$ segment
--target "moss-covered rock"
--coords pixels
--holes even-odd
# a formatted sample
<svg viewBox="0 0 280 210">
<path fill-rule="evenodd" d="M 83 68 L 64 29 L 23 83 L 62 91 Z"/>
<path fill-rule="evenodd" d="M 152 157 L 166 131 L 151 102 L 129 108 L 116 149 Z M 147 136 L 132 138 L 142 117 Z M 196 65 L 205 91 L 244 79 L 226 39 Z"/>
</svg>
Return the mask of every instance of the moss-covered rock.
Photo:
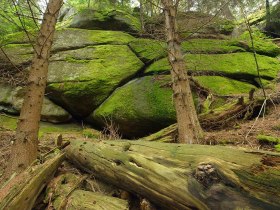
<svg viewBox="0 0 280 210">
<path fill-rule="evenodd" d="M 134 51 L 141 60 L 146 63 L 150 63 L 153 61 L 163 58 L 167 56 L 167 50 L 166 43 L 162 41 L 149 39 L 136 39 L 129 43 L 130 48 Z"/>
<path fill-rule="evenodd" d="M 55 34 L 53 49 L 52 47 L 53 51 L 57 51 L 65 49 L 75 49 L 87 46 L 96 45 L 112 44 L 115 45 L 123 45 L 127 44 L 132 41 L 136 39 L 135 38 L 128 34 L 120 31 L 90 30 L 80 29 L 76 29 L 68 28 L 70 29 L 66 29 L 58 30 Z"/>
<path fill-rule="evenodd" d="M 142 136 L 151 133 L 167 126 L 175 122 L 176 120 L 176 116 L 172 101 L 172 90 L 169 84 L 171 80 L 170 76 L 147 76 L 132 81 L 117 90 L 97 109 L 94 112 L 91 116 L 91 120 L 93 120 L 100 125 L 104 126 L 108 120 L 112 120 L 121 133 L 128 137 Z"/>
<path fill-rule="evenodd" d="M 83 48 L 88 46 L 103 45 L 107 44 L 118 45 L 125 45 L 136 39 L 130 35 L 123 32 L 117 31 L 108 31 L 76 29 L 63 29 L 61 30 L 57 30 L 55 33 L 54 43 L 52 49 L 52 55 L 61 51 Z M 7 65 L 13 67 L 13 66 L 10 62 L 11 60 L 13 64 L 18 65 L 30 62 L 33 56 L 33 48 L 30 42 L 29 38 L 31 38 L 31 42 L 33 42 L 35 37 L 30 35 L 29 37 L 23 32 L 19 32 L 7 36 L 6 41 L 7 44 L 2 48 L 6 54 L 0 51 L 0 67 Z M 9 58 L 8 60 L 7 55 Z"/>
<path fill-rule="evenodd" d="M 199 54 L 222 54 L 226 53 L 243 52 L 247 50 L 239 46 L 236 46 L 238 42 L 231 40 L 227 40 L 205 39 L 192 39 L 187 41 L 182 42 L 181 46 L 184 53 Z M 140 58 L 142 60 L 146 63 L 157 60 L 161 58 L 167 57 L 167 47 L 166 42 L 161 41 L 157 40 L 147 39 L 136 39 L 129 43 L 131 48 Z"/>
<path fill-rule="evenodd" d="M 255 86 L 247 83 L 231 79 L 225 77 L 217 76 L 198 76 L 193 78 L 203 87 L 209 89 L 213 93 L 219 95 L 229 95 L 248 94 L 251 89 L 256 88 Z"/>
<path fill-rule="evenodd" d="M 254 43 L 254 49 L 252 46 L 251 40 L 249 32 L 244 32 L 238 39 L 241 41 L 237 42 L 231 44 L 245 48 L 248 51 L 253 51 L 255 48 L 255 50 L 258 54 L 265 55 L 269 56 L 274 57 L 278 56 L 280 53 L 280 49 L 277 45 L 273 43 L 271 39 L 264 34 L 258 30 L 254 30 L 252 33 L 252 35 Z"/>
<path fill-rule="evenodd" d="M 2 84 L 0 84 L 0 111 L 3 111 L 10 114 L 19 114 L 23 103 L 23 99 L 25 92 L 24 88 L 20 87 L 15 88 Z M 52 102 L 47 98 L 45 97 L 44 99 L 43 106 L 41 114 L 41 120 L 44 121 L 56 123 L 60 123 L 68 121 L 71 119 L 71 115 L 66 111 L 57 105 Z"/>
<path fill-rule="evenodd" d="M 246 53 L 218 54 L 187 54 L 185 57 L 187 71 L 188 70 L 195 73 L 198 72 L 205 74 L 210 73 L 231 77 L 248 81 L 254 84 L 258 74 L 256 68 L 255 60 L 252 53 Z M 269 79 L 273 79 L 277 77 L 278 72 L 280 69 L 280 64 L 277 59 L 261 55 L 257 56 L 260 68 L 260 74 L 262 78 Z M 165 58 L 155 62 L 146 69 L 145 73 L 150 73 L 157 74 L 171 70 L 167 58 Z"/>
<path fill-rule="evenodd" d="M 139 19 L 128 13 L 124 11 L 120 10 L 106 10 L 100 11 L 92 9 L 82 9 L 75 14 L 72 18 L 72 20 L 70 24 L 69 25 L 70 28 L 81 28 L 85 29 L 104 30 L 109 30 L 124 31 L 134 33 L 138 33 L 136 32 L 140 31 L 141 27 Z"/>
<path fill-rule="evenodd" d="M 234 46 L 233 43 L 235 43 L 231 40 L 208 39 L 207 39 L 193 39 L 186 41 L 182 42 L 182 51 L 186 53 L 197 54 L 222 54 L 227 53 L 242 52 L 246 51 L 246 50 L 238 46 Z"/>
<path fill-rule="evenodd" d="M 83 47 L 92 45 L 109 44 L 127 44 L 136 39 L 129 34 L 119 31 L 92 30 L 69 28 L 64 29 L 60 29 L 56 30 L 54 38 L 54 43 L 52 49 L 54 51 L 64 50 L 67 49 Z M 35 42 L 35 39 L 37 35 L 36 32 L 31 31 L 29 36 L 24 32 L 19 32 L 7 35 L 5 38 L 5 42 L 8 48 L 16 47 L 22 44 L 27 44 L 19 47 L 20 52 L 24 51 L 26 53 L 27 48 L 23 48 L 29 46 L 29 51 L 33 49 L 30 44 Z"/>
<path fill-rule="evenodd" d="M 137 73 L 144 65 L 126 45 L 100 45 L 99 46 L 87 47 L 79 49 L 60 52 L 54 55 L 50 64 L 49 69 L 47 92 L 49 98 L 68 110 L 74 115 L 80 117 L 84 117 L 88 115 L 104 101 L 117 86 Z"/>
</svg>

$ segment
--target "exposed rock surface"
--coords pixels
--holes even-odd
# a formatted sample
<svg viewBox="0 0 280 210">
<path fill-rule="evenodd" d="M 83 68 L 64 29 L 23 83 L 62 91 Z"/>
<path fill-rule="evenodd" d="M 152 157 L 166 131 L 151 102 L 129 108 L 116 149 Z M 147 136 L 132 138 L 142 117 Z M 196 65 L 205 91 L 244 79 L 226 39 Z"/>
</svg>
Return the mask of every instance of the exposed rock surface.
<svg viewBox="0 0 280 210">
<path fill-rule="evenodd" d="M 14 114 L 18 115 L 20 112 L 21 107 L 23 103 L 24 92 L 24 88 L 19 87 L 15 88 L 4 85 L 0 83 L 0 111 L 4 111 L 10 114 Z M 62 108 L 51 101 L 48 98 L 44 97 L 43 107 L 42 109 L 41 116 L 41 120 L 56 123 L 60 123 L 69 121 L 72 118 L 70 114 Z"/>
<path fill-rule="evenodd" d="M 124 12 L 113 10 L 105 12 L 97 11 L 91 12 L 86 9 L 66 16 L 61 24 L 78 28 L 64 28 L 56 32 L 50 63 L 46 96 L 56 104 L 62 107 L 75 117 L 85 120 L 86 119 L 94 125 L 105 126 L 111 119 L 124 136 L 134 137 L 146 135 L 169 125 L 175 122 L 175 111 L 173 107 L 171 81 L 169 74 L 170 66 L 167 60 L 167 53 L 165 41 L 137 38 L 127 33 L 113 30 L 121 30 L 133 34 L 138 30 L 139 22 L 135 17 Z M 186 66 L 195 83 L 193 89 L 194 97 L 198 112 L 211 112 L 211 110 L 227 103 L 228 98 L 237 98 L 248 94 L 253 89 L 261 87 L 250 41 L 246 33 L 236 39 L 193 39 L 182 42 L 182 49 L 185 54 Z M 24 33 L 18 33 L 7 36 L 5 40 L 6 44 L 3 48 L 9 59 L 0 51 L 0 70 L 17 75 L 13 70 L 15 66 L 26 70 L 31 61 L 33 54 L 33 49 L 30 43 L 29 38 L 33 43 L 37 33 L 33 32 L 34 36 L 27 37 Z M 254 32 L 255 44 L 262 82 L 268 88 L 273 88 L 272 81 L 277 78 L 280 67 L 279 61 L 275 58 L 280 52 L 280 48 L 258 32 Z M 1 109 L 6 112 L 18 114 L 17 102 L 12 100 L 5 102 L 2 96 Z M 78 29 L 79 28 L 98 29 L 94 30 Z M 2 87 L 2 95 L 6 94 Z M 112 24 L 117 20 L 119 24 Z"/>
</svg>

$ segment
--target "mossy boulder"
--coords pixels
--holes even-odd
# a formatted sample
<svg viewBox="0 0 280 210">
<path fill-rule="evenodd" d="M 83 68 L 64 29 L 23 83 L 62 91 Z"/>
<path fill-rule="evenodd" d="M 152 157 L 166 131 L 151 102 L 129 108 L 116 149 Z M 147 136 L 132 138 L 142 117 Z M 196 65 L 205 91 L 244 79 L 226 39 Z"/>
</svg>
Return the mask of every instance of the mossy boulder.
<svg viewBox="0 0 280 210">
<path fill-rule="evenodd" d="M 206 75 L 209 74 L 213 74 L 226 76 L 232 78 L 244 80 L 256 85 L 256 78 L 258 78 L 258 71 L 257 73 L 254 57 L 252 53 L 245 52 L 243 53 L 219 54 L 189 54 L 185 55 L 186 67 L 190 72 L 194 73 L 198 73 Z M 260 76 L 265 79 L 271 80 L 277 77 L 277 75 L 280 69 L 280 65 L 279 61 L 275 58 L 268 57 L 268 56 L 259 55 L 257 56 L 260 68 Z M 154 74 L 158 74 L 170 71 L 170 66 L 166 57 L 160 60 L 155 62 L 146 69 L 145 73 Z"/>
<path fill-rule="evenodd" d="M 19 114 L 23 103 L 24 93 L 25 95 L 25 89 L 21 87 L 14 88 L 0 83 L 0 111 L 3 111 L 9 114 Z M 41 114 L 41 120 L 44 121 L 56 123 L 60 123 L 69 121 L 71 119 L 71 115 L 66 111 L 52 102 L 47 98 L 45 97 L 44 99 L 43 106 Z"/>
<path fill-rule="evenodd" d="M 132 33 L 136 33 L 140 31 L 141 27 L 139 19 L 128 13 L 124 11 L 120 10 L 96 10 L 87 8 L 85 9 L 80 9 L 76 14 L 71 17 L 72 21 L 71 19 L 69 26 L 71 28 L 78 28 L 98 30 L 106 30 L 123 31 Z"/>
<path fill-rule="evenodd" d="M 254 30 L 252 33 L 252 35 L 254 43 L 254 48 L 252 47 L 251 38 L 249 32 L 244 32 L 238 39 L 241 41 L 237 42 L 231 44 L 242 47 L 249 51 L 253 52 L 254 49 L 258 54 L 265 55 L 269 56 L 274 57 L 278 56 L 280 53 L 280 49 L 275 43 L 274 44 L 270 38 L 260 31 L 258 30 Z"/>
<path fill-rule="evenodd" d="M 176 115 L 172 100 L 172 91 L 170 84 L 171 79 L 170 76 L 146 76 L 132 81 L 122 87 L 117 89 L 103 104 L 93 112 L 89 120 L 104 126 L 108 121 L 112 120 L 121 133 L 128 137 L 142 136 L 156 131 L 169 125 L 176 121 Z"/>
<path fill-rule="evenodd" d="M 128 80 L 140 70 L 144 65 L 130 49 L 127 45 L 136 38 L 128 34 L 118 31 L 110 31 L 75 29 L 63 29 L 56 32 L 50 60 L 48 78 L 47 95 L 52 101 L 65 108 L 72 114 L 77 117 L 84 117 L 88 115 L 104 101 L 117 86 Z M 14 64 L 19 66 L 24 64 L 29 65 L 33 56 L 33 49 L 26 34 L 21 33 L 17 33 L 8 37 L 9 44 L 3 48 L 10 59 Z M 1 66 L 8 69 L 14 67 L 2 52 L 0 55 Z"/>
<path fill-rule="evenodd" d="M 74 50 L 63 51 L 53 55 L 49 68 L 47 92 L 49 98 L 68 110 L 72 115 L 79 117 L 84 117 L 88 115 L 104 101 L 118 85 L 128 80 L 140 70 L 144 65 L 126 45 L 100 45 L 98 46 L 92 46 Z"/>
<path fill-rule="evenodd" d="M 241 46 L 237 46 L 239 42 L 232 40 L 227 40 L 205 39 L 190 39 L 190 40 L 182 42 L 181 46 L 183 53 L 200 54 L 221 54 L 239 52 L 245 52 L 246 50 Z M 136 39 L 129 43 L 130 48 L 138 55 L 138 57 L 146 63 L 151 63 L 151 62 L 162 58 L 167 57 L 167 47 L 166 42 L 161 41 L 157 40 L 147 39 Z"/>
<path fill-rule="evenodd" d="M 233 95 L 248 94 L 251 89 L 256 89 L 256 86 L 253 85 L 248 83 L 224 77 L 218 76 L 198 76 L 193 78 L 203 87 L 209 89 L 212 93 L 223 96 L 228 95 Z"/>
</svg>

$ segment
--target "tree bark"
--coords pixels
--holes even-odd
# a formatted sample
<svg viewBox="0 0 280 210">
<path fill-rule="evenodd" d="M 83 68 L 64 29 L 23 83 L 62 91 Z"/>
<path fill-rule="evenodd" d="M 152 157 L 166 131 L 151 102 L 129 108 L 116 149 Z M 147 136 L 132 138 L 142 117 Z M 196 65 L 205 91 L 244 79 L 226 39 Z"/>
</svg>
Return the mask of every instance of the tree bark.
<svg viewBox="0 0 280 210">
<path fill-rule="evenodd" d="M 266 0 L 266 30 L 269 30 L 271 23 L 271 15 L 270 8 L 270 4 L 269 0 Z"/>
<path fill-rule="evenodd" d="M 177 30 L 177 20 L 176 22 L 177 6 L 179 5 L 173 4 L 173 0 L 161 0 L 164 7 L 165 20 L 166 24 L 166 33 L 168 48 L 168 58 L 172 68 L 171 72 L 173 87 L 173 95 L 177 117 L 179 137 L 179 143 L 187 143 L 191 144 L 195 143 L 199 143 L 202 137 L 203 137 L 203 133 L 199 123 L 194 104 L 190 87 L 189 79 L 187 73 L 180 45 L 179 38 Z"/>
<path fill-rule="evenodd" d="M 70 210 L 86 209 L 89 210 L 102 210 L 106 209 L 111 210 L 129 210 L 127 201 L 109 196 L 104 195 L 100 193 L 80 190 L 75 190 L 70 196 L 66 205 L 65 209 Z"/>
<path fill-rule="evenodd" d="M 93 174 L 96 178 L 112 184 L 132 193 L 139 194 L 164 209 L 172 210 L 199 209 L 279 209 L 280 202 L 279 198 L 280 194 L 280 179 L 279 175 L 280 159 L 280 155 L 273 153 L 252 152 L 219 146 L 173 144 L 153 142 L 133 141 L 110 141 L 82 140 L 74 139 L 66 149 L 66 156 L 76 165 L 88 172 Z"/>
<path fill-rule="evenodd" d="M 50 50 L 52 45 L 56 22 L 61 5 L 62 7 L 63 0 L 50 0 L 47 7 L 35 47 L 35 52 L 29 74 L 27 90 L 21 111 L 17 127 L 15 140 L 13 143 L 9 170 L 6 174 L 11 174 L 15 172 L 19 172 L 23 170 L 31 164 L 37 158 L 38 136 L 39 124 L 42 106 L 46 84 L 50 53 Z"/>
<path fill-rule="evenodd" d="M 32 209 L 37 197 L 51 179 L 64 159 L 65 157 L 64 153 L 60 153 L 51 159 L 45 162 L 44 164 L 31 167 L 16 177 L 7 182 L 0 190 L 0 210 L 28 210 Z"/>
</svg>

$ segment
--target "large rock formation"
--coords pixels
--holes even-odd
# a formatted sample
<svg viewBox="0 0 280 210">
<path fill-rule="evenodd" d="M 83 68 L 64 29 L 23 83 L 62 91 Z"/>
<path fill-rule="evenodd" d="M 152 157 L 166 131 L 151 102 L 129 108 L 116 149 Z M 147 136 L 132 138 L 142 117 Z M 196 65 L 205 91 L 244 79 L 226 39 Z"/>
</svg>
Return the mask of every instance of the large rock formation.
<svg viewBox="0 0 280 210">
<path fill-rule="evenodd" d="M 124 32 L 118 31 L 90 30 L 81 29 L 65 28 L 56 32 L 50 63 L 46 97 L 75 117 L 86 120 L 94 125 L 105 126 L 111 119 L 124 136 L 133 137 L 142 136 L 158 130 L 175 122 L 175 111 L 173 107 L 172 97 L 171 80 L 169 76 L 170 66 L 167 60 L 166 44 L 162 41 L 136 38 Z M 230 99 L 236 99 L 249 93 L 253 88 L 257 89 L 261 86 L 252 50 L 248 37 L 245 33 L 239 40 L 233 39 L 222 40 L 204 39 L 192 39 L 182 43 L 182 49 L 185 54 L 186 66 L 193 80 L 192 85 L 193 93 L 198 112 L 202 113 L 217 108 Z M 13 71 L 15 66 L 27 70 L 32 58 L 33 50 L 28 37 L 22 32 L 5 37 L 6 45 L 3 49 L 9 57 L 9 59 L 0 51 L 0 71 L 18 76 L 18 71 Z M 278 47 L 264 37 L 258 36 L 256 43 L 257 56 L 260 67 L 260 76 L 264 85 L 271 88 L 270 82 L 277 77 L 280 68 L 279 61 L 275 58 L 280 52 Z M 92 18 L 88 23 L 92 28 L 105 30 L 94 26 L 100 24 L 103 26 L 107 20 L 104 15 L 102 24 L 96 20 L 98 13 L 86 14 L 85 19 Z M 10 101 L 9 103 L 2 103 L 2 109 L 11 112 L 10 108 L 15 102 Z M 132 32 L 128 25 L 117 28 L 105 28 L 112 30 L 122 30 Z M 114 10 L 113 15 L 115 19 L 118 13 L 124 20 L 127 16 Z M 83 10 L 68 20 L 73 21 L 86 10 Z M 32 42 L 36 36 L 30 36 Z M 0 79 L 5 79 L 0 74 Z"/>
</svg>

